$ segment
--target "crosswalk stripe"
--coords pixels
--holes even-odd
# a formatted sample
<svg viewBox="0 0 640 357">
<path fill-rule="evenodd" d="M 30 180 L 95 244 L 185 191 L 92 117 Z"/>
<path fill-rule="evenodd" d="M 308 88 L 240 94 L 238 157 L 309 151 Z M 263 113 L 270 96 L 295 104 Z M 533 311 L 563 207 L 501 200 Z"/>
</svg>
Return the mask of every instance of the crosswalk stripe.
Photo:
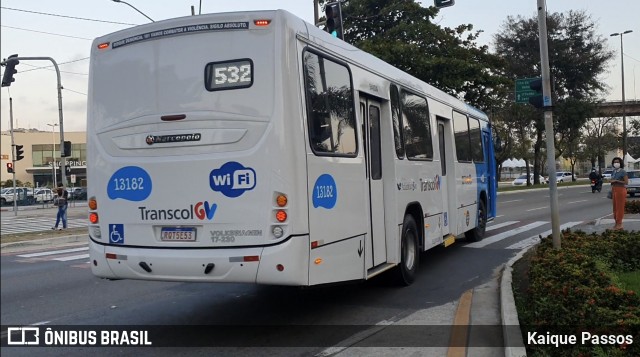
<svg viewBox="0 0 640 357">
<path fill-rule="evenodd" d="M 537 235 L 531 237 L 509 246 L 504 249 L 523 249 L 535 244 L 540 241 L 539 236 L 545 237 L 551 234 L 553 230 L 548 230 Z M 560 226 L 560 230 L 567 229 L 582 223 L 582 221 L 578 222 L 569 222 Z"/>
<path fill-rule="evenodd" d="M 69 256 L 65 257 L 55 258 L 52 260 L 61 261 L 69 261 L 73 260 L 84 259 L 89 258 L 89 254 L 80 254 L 82 255 L 77 255 Z"/>
<path fill-rule="evenodd" d="M 537 221 L 514 229 L 509 231 L 500 233 L 496 235 L 486 238 L 481 241 L 465 245 L 465 247 L 472 248 L 481 248 L 518 234 L 522 232 L 530 230 L 537 227 L 549 223 L 547 222 Z"/>
<path fill-rule="evenodd" d="M 67 249 L 61 250 L 49 251 L 34 253 L 18 255 L 18 257 L 27 258 L 40 257 L 50 255 L 54 255 L 68 253 L 83 251 L 85 251 L 89 249 L 88 247 L 80 247 L 82 248 L 77 248 Z"/>
<path fill-rule="evenodd" d="M 489 231 L 497 229 L 514 224 L 519 223 L 519 221 L 507 221 L 509 222 L 505 222 L 498 224 L 492 225 L 486 228 L 486 231 Z"/>
</svg>

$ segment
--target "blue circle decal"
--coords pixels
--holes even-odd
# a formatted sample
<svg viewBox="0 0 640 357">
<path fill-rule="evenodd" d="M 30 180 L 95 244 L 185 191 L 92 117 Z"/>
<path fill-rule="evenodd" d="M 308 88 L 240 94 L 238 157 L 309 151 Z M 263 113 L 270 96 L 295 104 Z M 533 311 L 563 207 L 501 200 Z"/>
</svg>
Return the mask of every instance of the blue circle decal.
<svg viewBox="0 0 640 357">
<path fill-rule="evenodd" d="M 332 176 L 328 174 L 322 174 L 315 182 L 313 191 L 312 196 L 312 200 L 314 208 L 323 207 L 327 209 L 332 209 L 335 205 L 337 201 L 338 193 L 336 182 Z"/>
<path fill-rule="evenodd" d="M 150 196 L 152 189 L 152 181 L 148 173 L 142 168 L 134 166 L 127 166 L 116 171 L 109 180 L 107 188 L 108 197 L 113 200 L 120 198 L 125 200 L 134 201 L 142 201 Z"/>
</svg>

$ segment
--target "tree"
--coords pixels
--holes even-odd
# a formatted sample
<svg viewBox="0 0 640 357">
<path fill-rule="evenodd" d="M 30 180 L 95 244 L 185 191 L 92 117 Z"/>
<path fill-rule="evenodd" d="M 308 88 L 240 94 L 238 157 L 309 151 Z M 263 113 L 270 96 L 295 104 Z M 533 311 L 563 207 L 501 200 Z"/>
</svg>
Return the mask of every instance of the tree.
<svg viewBox="0 0 640 357">
<path fill-rule="evenodd" d="M 525 159 L 527 176 L 530 177 L 529 163 L 532 157 L 530 150 L 531 145 L 532 122 L 537 113 L 534 109 L 526 105 L 514 103 L 510 103 L 502 110 L 496 113 L 493 118 L 494 127 L 497 127 L 496 134 L 503 141 L 510 144 L 508 153 L 502 153 L 496 157 L 501 159 L 500 164 L 509 157 L 516 157 Z M 534 183 L 539 185 L 539 175 L 534 169 Z M 505 128 L 509 130 L 502 130 Z"/>
<path fill-rule="evenodd" d="M 583 127 L 588 119 L 596 115 L 596 104 L 588 101 L 571 98 L 565 100 L 560 102 L 556 107 L 554 111 L 557 118 L 555 131 L 558 139 L 555 147 L 557 148 L 556 157 L 564 156 L 570 160 L 571 164 L 571 171 L 573 176 L 576 161 L 578 160 L 583 133 Z"/>
<path fill-rule="evenodd" d="M 342 5 L 344 36 L 346 41 L 357 47 L 426 82 L 483 110 L 488 111 L 493 107 L 499 106 L 510 89 L 510 81 L 503 76 L 503 60 L 489 52 L 488 46 L 478 46 L 476 41 L 480 32 L 473 30 L 473 26 L 469 24 L 460 25 L 455 28 L 441 27 L 432 22 L 439 10 L 434 7 L 422 7 L 413 0 L 347 0 Z"/>
<path fill-rule="evenodd" d="M 584 127 L 584 147 L 585 154 L 589 159 L 591 161 L 592 167 L 599 167 L 601 172 L 609 164 L 605 162 L 605 153 L 618 147 L 618 139 L 617 118 L 607 117 L 609 118 L 590 118 L 586 123 Z"/>
<path fill-rule="evenodd" d="M 613 57 L 613 52 L 606 48 L 604 38 L 595 32 L 596 22 L 583 11 L 570 11 L 565 14 L 556 13 L 548 14 L 547 21 L 549 56 L 554 104 L 558 107 L 562 107 L 564 101 L 572 101 L 567 107 L 575 108 L 579 106 L 574 100 L 586 102 L 599 96 L 606 87 L 600 76 L 606 73 L 608 61 Z M 511 79 L 536 77 L 540 76 L 541 70 L 539 50 L 538 21 L 536 16 L 528 18 L 519 17 L 508 17 L 501 29 L 494 37 L 496 53 L 506 61 L 506 72 Z M 568 112 L 561 115 L 554 115 L 554 127 L 560 131 L 558 143 L 568 143 L 565 139 L 571 139 L 571 144 L 567 146 L 559 146 L 559 151 L 569 153 L 575 150 L 580 131 L 580 121 L 575 114 L 570 116 Z M 540 113 L 535 123 L 534 164 L 534 173 L 537 168 L 543 147 L 544 129 L 543 121 Z"/>
</svg>

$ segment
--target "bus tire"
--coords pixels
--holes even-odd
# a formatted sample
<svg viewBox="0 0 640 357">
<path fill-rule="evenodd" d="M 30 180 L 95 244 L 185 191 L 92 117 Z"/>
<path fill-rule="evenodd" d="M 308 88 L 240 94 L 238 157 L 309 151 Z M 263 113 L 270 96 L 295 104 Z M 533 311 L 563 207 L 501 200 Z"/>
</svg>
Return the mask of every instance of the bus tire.
<svg viewBox="0 0 640 357">
<path fill-rule="evenodd" d="M 473 229 L 465 232 L 465 237 L 467 241 L 472 242 L 479 242 L 484 238 L 486 229 L 487 221 L 487 214 L 486 205 L 484 200 L 479 200 L 478 204 L 477 221 L 477 226 Z"/>
<path fill-rule="evenodd" d="M 396 270 L 396 280 L 399 285 L 408 286 L 414 282 L 418 268 L 419 262 L 419 249 L 418 240 L 419 236 L 416 223 L 414 219 L 411 215 L 406 215 L 403 224 L 401 242 L 401 261 Z"/>
</svg>

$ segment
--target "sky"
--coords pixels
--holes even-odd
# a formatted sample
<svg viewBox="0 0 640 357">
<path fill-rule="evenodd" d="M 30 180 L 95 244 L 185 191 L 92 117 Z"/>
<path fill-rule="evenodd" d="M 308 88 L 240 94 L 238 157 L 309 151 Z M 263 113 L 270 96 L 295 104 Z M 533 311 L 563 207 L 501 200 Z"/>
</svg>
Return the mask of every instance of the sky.
<svg viewBox="0 0 640 357">
<path fill-rule="evenodd" d="M 84 131 L 86 127 L 86 108 L 90 46 L 94 38 L 132 26 L 147 23 L 148 19 L 125 4 L 106 0 L 0 0 L 0 58 L 4 59 L 13 54 L 18 54 L 23 57 L 51 57 L 58 63 L 61 73 L 64 131 Z M 620 37 L 609 37 L 612 33 L 633 30 L 633 33 L 624 35 L 625 96 L 628 101 L 640 97 L 640 5 L 640 0 L 547 0 L 547 11 L 552 12 L 565 12 L 569 10 L 585 10 L 598 24 L 597 33 L 602 35 L 609 49 L 616 53 L 607 73 L 602 78 L 611 88 L 606 100 L 621 100 L 621 76 Z M 0 89 L 0 130 L 9 130 L 9 96 L 13 98 L 14 128 L 32 128 L 48 131 L 59 121 L 56 72 L 51 68 L 38 69 L 52 64 L 48 61 L 20 61 L 13 85 Z M 313 24 L 313 0 L 126 0 L 155 21 L 190 15 L 193 5 L 197 14 L 201 3 L 203 13 L 255 10 L 284 9 Z M 483 30 L 478 43 L 491 46 L 494 34 L 499 31 L 507 16 L 536 16 L 537 0 L 456 0 L 455 6 L 442 9 L 434 22 L 450 27 L 468 23 L 473 24 L 475 30 Z M 432 1 L 422 0 L 423 7 L 433 5 Z M 72 17 L 94 20 L 80 20 Z"/>
</svg>

